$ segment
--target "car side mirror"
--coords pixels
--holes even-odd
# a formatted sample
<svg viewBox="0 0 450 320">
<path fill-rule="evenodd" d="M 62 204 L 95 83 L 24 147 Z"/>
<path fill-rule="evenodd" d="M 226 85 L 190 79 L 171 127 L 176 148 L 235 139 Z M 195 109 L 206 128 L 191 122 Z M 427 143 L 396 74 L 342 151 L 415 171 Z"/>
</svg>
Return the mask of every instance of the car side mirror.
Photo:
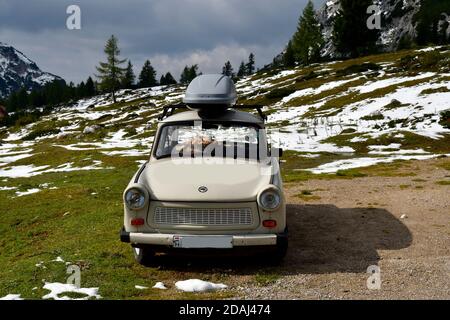
<svg viewBox="0 0 450 320">
<path fill-rule="evenodd" d="M 271 150 L 271 155 L 272 157 L 281 158 L 283 155 L 283 149 L 281 148 L 272 147 Z"/>
</svg>

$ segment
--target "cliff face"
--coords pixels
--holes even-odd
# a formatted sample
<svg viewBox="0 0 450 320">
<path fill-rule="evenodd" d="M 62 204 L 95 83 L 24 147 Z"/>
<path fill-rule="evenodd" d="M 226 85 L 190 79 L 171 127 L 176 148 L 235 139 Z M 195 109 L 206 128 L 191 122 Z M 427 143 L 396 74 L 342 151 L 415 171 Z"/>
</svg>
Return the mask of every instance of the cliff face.
<svg viewBox="0 0 450 320">
<path fill-rule="evenodd" d="M 32 61 L 22 53 L 11 46 L 0 42 L 0 97 L 5 97 L 17 90 L 24 88 L 29 91 L 43 86 L 48 83 L 57 80 L 63 81 L 60 77 L 54 75 L 43 71 Z"/>
<path fill-rule="evenodd" d="M 416 23 L 413 18 L 419 12 L 421 5 L 421 0 L 378 0 L 373 2 L 380 7 L 382 18 L 382 27 L 378 44 L 383 47 L 385 51 L 392 51 L 397 49 L 402 39 L 405 38 L 413 39 L 416 35 Z M 326 43 L 322 51 L 323 56 L 336 57 L 336 51 L 332 40 L 333 24 L 337 14 L 340 9 L 340 0 L 329 0 L 324 5 L 317 13 L 318 19 L 323 29 L 323 33 Z"/>
</svg>

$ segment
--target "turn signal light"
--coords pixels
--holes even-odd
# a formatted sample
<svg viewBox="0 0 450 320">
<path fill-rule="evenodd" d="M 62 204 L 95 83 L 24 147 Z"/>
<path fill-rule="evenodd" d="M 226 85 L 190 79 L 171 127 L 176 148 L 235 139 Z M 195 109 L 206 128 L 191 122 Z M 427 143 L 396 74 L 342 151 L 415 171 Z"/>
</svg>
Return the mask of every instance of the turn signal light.
<svg viewBox="0 0 450 320">
<path fill-rule="evenodd" d="M 274 220 L 264 220 L 263 222 L 263 226 L 267 228 L 275 228 L 277 226 L 277 222 Z"/>
<path fill-rule="evenodd" d="M 144 219 L 140 218 L 136 218 L 131 220 L 131 225 L 134 226 L 139 226 L 144 225 L 145 222 Z"/>
</svg>

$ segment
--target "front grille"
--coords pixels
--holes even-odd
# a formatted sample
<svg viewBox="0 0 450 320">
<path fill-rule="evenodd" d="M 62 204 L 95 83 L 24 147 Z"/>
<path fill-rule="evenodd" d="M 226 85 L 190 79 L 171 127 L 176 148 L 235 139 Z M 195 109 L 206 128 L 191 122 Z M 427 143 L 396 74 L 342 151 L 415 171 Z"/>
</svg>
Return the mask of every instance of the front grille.
<svg viewBox="0 0 450 320">
<path fill-rule="evenodd" d="M 196 225 L 217 226 L 240 225 L 253 225 L 253 217 L 251 208 L 185 208 L 157 207 L 155 211 L 154 220 L 155 224 L 170 225 Z"/>
</svg>

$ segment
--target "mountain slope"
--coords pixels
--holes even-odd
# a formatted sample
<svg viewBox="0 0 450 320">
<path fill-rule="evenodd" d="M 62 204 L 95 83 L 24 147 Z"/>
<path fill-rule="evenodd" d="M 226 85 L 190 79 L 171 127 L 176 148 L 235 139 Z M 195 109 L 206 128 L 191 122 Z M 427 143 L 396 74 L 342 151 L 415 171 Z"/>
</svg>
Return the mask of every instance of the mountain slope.
<svg viewBox="0 0 450 320">
<path fill-rule="evenodd" d="M 371 166 L 380 163 L 411 159 L 427 159 L 450 153 L 450 131 L 448 127 L 448 113 L 442 113 L 450 108 L 450 47 L 441 47 L 379 55 L 344 61 L 313 65 L 307 68 L 280 69 L 257 73 L 238 82 L 237 87 L 241 104 L 263 104 L 269 117 L 268 126 L 275 143 L 290 151 L 287 154 L 286 177 L 302 170 L 317 173 L 334 173 L 340 170 Z M 99 169 L 106 168 L 118 158 L 125 157 L 141 161 L 145 159 L 152 141 L 162 106 L 180 101 L 185 90 L 184 86 L 171 86 L 119 91 L 117 104 L 111 104 L 110 95 L 103 95 L 79 101 L 61 108 L 33 123 L 27 125 L 0 129 L 0 165 L 0 177 L 24 177 L 56 172 Z M 80 161 L 85 154 L 95 155 L 92 161 Z M 53 152 L 62 153 L 61 157 L 44 156 Z"/>
<path fill-rule="evenodd" d="M 24 87 L 27 91 L 41 87 L 47 83 L 62 79 L 59 77 L 49 73 L 41 71 L 38 66 L 21 52 L 17 50 L 13 47 L 0 42 L 0 98 L 8 96 L 9 94 Z"/>
</svg>

